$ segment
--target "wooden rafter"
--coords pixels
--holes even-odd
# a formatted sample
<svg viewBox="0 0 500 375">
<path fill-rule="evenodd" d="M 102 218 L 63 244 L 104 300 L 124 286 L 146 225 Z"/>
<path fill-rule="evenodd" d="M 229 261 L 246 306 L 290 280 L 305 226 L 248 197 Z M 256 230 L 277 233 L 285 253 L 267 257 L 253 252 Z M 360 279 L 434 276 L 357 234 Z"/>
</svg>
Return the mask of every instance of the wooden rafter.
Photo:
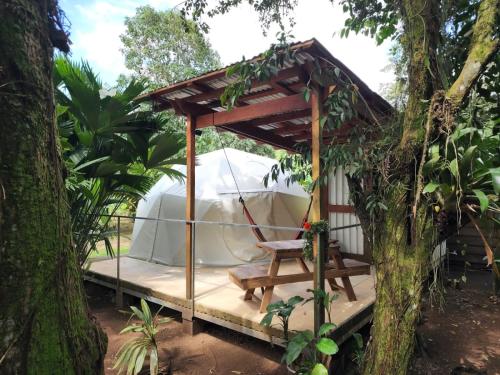
<svg viewBox="0 0 500 375">
<path fill-rule="evenodd" d="M 296 143 L 292 140 L 279 136 L 270 131 L 259 128 L 260 127 L 245 126 L 245 124 L 238 124 L 228 128 L 222 126 L 220 127 L 224 129 L 253 140 L 267 144 L 279 148 L 294 152 L 296 151 L 295 147 Z"/>
<path fill-rule="evenodd" d="M 235 108 L 230 111 L 216 112 L 209 114 L 202 115 L 197 117 L 196 122 L 197 128 L 202 128 L 210 126 L 228 126 L 235 123 L 268 117 L 277 114 L 299 111 L 300 110 L 308 109 L 310 106 L 304 99 L 302 94 L 296 94 L 291 96 L 290 96 L 242 107 Z"/>
</svg>

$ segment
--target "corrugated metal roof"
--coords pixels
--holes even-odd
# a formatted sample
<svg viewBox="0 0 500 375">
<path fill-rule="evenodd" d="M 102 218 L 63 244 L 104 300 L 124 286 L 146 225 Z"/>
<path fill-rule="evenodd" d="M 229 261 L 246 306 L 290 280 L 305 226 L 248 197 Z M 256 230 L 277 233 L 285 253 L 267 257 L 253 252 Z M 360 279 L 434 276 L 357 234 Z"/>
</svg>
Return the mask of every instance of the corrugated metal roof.
<svg viewBox="0 0 500 375">
<path fill-rule="evenodd" d="M 278 102 L 287 96 L 299 94 L 304 86 L 302 75 L 300 68 L 293 70 L 298 60 L 299 66 L 307 66 L 316 59 L 328 61 L 341 69 L 359 89 L 365 100 L 367 100 L 374 111 L 383 114 L 392 111 L 392 107 L 381 97 L 369 89 L 367 85 L 341 62 L 331 55 L 329 51 L 316 40 L 312 39 L 307 41 L 294 43 L 290 48 L 296 50 L 295 60 L 285 61 L 283 68 L 280 72 L 282 79 L 277 82 L 277 78 L 266 82 L 256 83 L 237 101 L 239 105 L 254 105 L 274 101 Z M 155 109 L 160 110 L 175 107 L 176 111 L 185 112 L 184 102 L 191 103 L 199 108 L 205 107 L 207 111 L 223 112 L 227 110 L 220 106 L 219 98 L 225 88 L 239 79 L 235 74 L 229 77 L 225 75 L 228 68 L 235 64 L 226 67 L 208 72 L 199 76 L 164 87 L 147 94 L 142 95 L 137 99 L 155 101 L 158 105 Z M 286 148 L 290 149 L 290 139 L 297 141 L 307 139 L 306 130 L 293 129 L 297 126 L 303 126 L 311 123 L 311 116 L 296 118 L 297 112 L 281 112 L 277 103 L 276 113 L 269 117 L 268 124 L 261 118 L 257 127 L 262 131 L 272 134 L 279 139 L 285 140 Z M 252 137 L 247 127 L 246 133 L 231 127 L 224 127 L 225 130 L 234 131 L 240 135 Z M 288 120 L 273 120 L 279 113 L 286 113 Z M 258 61 L 262 55 L 258 55 L 247 61 Z M 273 145 L 280 144 L 275 139 Z M 190 106 L 186 110 L 191 111 Z M 264 140 L 255 137 L 253 139 Z M 280 115 L 281 119 L 286 118 Z"/>
</svg>

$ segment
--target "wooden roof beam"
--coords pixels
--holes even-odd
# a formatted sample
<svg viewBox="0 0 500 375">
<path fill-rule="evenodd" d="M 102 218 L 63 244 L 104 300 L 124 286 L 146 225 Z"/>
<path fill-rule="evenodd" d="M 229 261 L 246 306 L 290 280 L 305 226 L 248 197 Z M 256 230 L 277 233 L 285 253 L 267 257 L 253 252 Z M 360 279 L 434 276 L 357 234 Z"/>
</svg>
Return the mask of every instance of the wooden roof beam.
<svg viewBox="0 0 500 375">
<path fill-rule="evenodd" d="M 254 119 L 256 120 L 242 122 L 241 124 L 247 126 L 252 126 L 256 127 L 264 125 L 276 124 L 285 122 L 285 121 L 302 118 L 310 116 L 311 112 L 309 108 L 308 109 L 302 110 L 286 113 L 273 115 L 262 118 Z"/>
<path fill-rule="evenodd" d="M 277 148 L 284 149 L 292 152 L 296 152 L 295 145 L 296 143 L 293 141 L 280 136 L 278 136 L 271 131 L 264 130 L 257 127 L 253 127 L 245 126 L 245 124 L 239 124 L 229 127 L 221 126 L 221 128 L 253 140 L 259 142 L 267 144 Z"/>
<path fill-rule="evenodd" d="M 216 112 L 198 116 L 196 120 L 197 128 L 202 128 L 210 126 L 227 126 L 235 123 L 249 121 L 256 119 L 268 117 L 274 115 L 303 110 L 310 108 L 310 104 L 305 101 L 302 94 L 297 94 L 285 97 L 260 103 L 252 104 L 247 106 L 234 108 L 230 111 Z M 273 122 L 267 122 L 268 124 Z"/>
<path fill-rule="evenodd" d="M 284 127 L 276 131 L 276 133 L 283 136 L 284 135 L 291 135 L 298 134 L 311 129 L 311 124 L 310 122 L 306 124 L 291 124 Z"/>
</svg>

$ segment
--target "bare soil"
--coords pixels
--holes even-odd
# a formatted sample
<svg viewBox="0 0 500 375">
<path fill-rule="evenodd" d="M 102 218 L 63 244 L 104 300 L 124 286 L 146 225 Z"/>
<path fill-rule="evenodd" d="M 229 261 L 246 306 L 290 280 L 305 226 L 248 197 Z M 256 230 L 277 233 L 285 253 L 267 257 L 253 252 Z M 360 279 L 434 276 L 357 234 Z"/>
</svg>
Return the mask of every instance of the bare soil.
<svg viewBox="0 0 500 375">
<path fill-rule="evenodd" d="M 475 270 L 466 272 L 467 281 L 458 288 L 451 284 L 446 287 L 445 302 L 441 311 L 437 306 L 431 307 L 428 301 L 424 310 L 421 325 L 418 330 L 421 350 L 415 362 L 412 374 L 477 374 L 500 375 L 500 299 L 493 296 L 491 277 L 491 272 Z M 455 272 L 449 277 L 460 280 L 461 273 Z"/>
<path fill-rule="evenodd" d="M 171 310 L 162 309 L 162 315 L 171 316 L 175 320 L 163 326 L 158 336 L 160 362 L 165 366 L 170 366 L 172 375 L 218 375 L 287 375 L 286 368 L 279 363 L 284 351 L 278 347 L 272 347 L 269 343 L 242 335 L 227 329 L 207 323 L 203 324 L 203 331 L 193 336 L 184 333 L 179 313 Z M 106 374 L 118 374 L 117 370 L 112 369 L 118 349 L 132 336 L 118 334 L 126 326 L 130 315 L 127 309 L 118 310 L 114 305 L 114 293 L 108 289 L 88 284 L 87 288 L 91 310 L 108 336 L 108 348 L 105 360 L 105 366 Z"/>
</svg>

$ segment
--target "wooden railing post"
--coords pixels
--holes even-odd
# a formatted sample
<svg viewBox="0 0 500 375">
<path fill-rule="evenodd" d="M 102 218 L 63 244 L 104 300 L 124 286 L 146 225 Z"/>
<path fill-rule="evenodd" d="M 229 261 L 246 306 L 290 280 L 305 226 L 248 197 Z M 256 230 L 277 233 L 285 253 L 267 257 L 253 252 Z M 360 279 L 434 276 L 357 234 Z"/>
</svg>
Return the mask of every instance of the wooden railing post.
<svg viewBox="0 0 500 375">
<path fill-rule="evenodd" d="M 117 221 L 117 266 L 116 289 L 116 305 L 119 309 L 123 307 L 123 294 L 121 289 L 120 274 L 120 258 L 121 244 L 120 240 L 121 228 L 121 218 L 122 217 L 118 216 Z"/>
<path fill-rule="evenodd" d="M 322 109 L 322 89 L 318 87 L 311 89 L 311 112 L 312 116 L 311 131 L 312 137 L 311 141 L 312 163 L 312 178 L 315 184 L 313 193 L 312 220 L 315 222 L 324 219 L 326 215 L 325 201 L 322 195 L 324 195 L 324 190 L 321 185 L 321 174 L 322 170 L 321 155 L 321 150 L 323 145 L 321 121 Z M 327 241 L 324 234 L 317 234 L 313 240 L 313 253 L 315 258 L 314 267 L 314 290 L 324 290 L 325 286 L 324 273 L 325 275 L 325 244 Z M 315 302 L 314 309 L 314 324 L 315 332 L 318 332 L 319 328 L 325 321 L 325 308 L 321 299 Z"/>
<path fill-rule="evenodd" d="M 192 278 L 193 260 L 192 256 L 193 240 L 193 233 L 194 227 L 191 221 L 193 221 L 195 217 L 195 135 L 196 123 L 193 115 L 187 115 L 186 128 L 186 222 L 186 237 L 185 260 L 186 282 L 186 298 L 189 302 L 193 297 L 192 284 Z"/>
</svg>

